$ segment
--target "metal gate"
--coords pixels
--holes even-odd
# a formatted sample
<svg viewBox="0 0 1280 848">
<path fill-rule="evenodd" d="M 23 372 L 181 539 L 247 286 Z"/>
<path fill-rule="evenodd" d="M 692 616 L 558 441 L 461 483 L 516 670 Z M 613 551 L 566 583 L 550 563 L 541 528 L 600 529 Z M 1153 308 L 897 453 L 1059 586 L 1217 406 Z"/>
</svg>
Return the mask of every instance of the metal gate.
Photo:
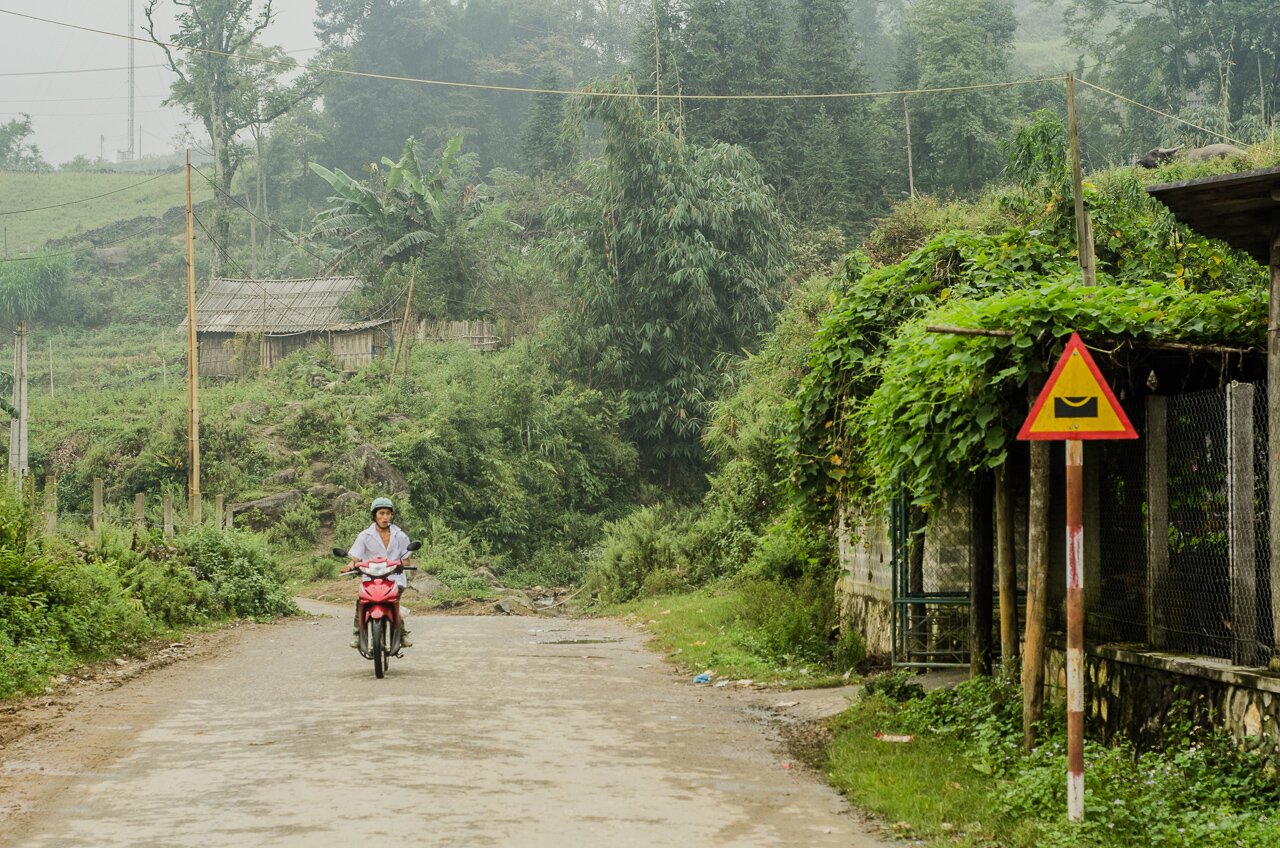
<svg viewBox="0 0 1280 848">
<path fill-rule="evenodd" d="M 969 617 L 970 597 L 969 592 L 972 526 L 970 495 L 964 494 L 952 498 L 927 515 L 912 507 L 905 496 L 896 498 L 891 505 L 892 525 L 892 665 L 897 666 L 936 668 L 969 667 L 970 651 Z"/>
</svg>

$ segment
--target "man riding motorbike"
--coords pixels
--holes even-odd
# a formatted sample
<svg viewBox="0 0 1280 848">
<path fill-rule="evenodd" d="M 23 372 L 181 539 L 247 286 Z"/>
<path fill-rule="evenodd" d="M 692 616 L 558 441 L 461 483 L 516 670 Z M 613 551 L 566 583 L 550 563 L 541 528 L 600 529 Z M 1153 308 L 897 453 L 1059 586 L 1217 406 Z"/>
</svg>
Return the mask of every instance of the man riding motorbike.
<svg viewBox="0 0 1280 848">
<path fill-rule="evenodd" d="M 394 515 L 394 503 L 387 497 L 378 497 L 371 503 L 370 510 L 372 523 L 360 533 L 347 551 L 352 562 L 342 571 L 349 572 L 356 563 L 379 557 L 408 564 L 410 539 L 399 527 L 392 523 Z M 401 607 L 402 632 L 401 647 L 412 647 L 407 624 L 407 610 Z M 360 620 L 358 605 L 350 647 L 359 649 Z M 403 592 L 407 585 L 407 577 L 403 571 L 390 576 Z M 372 578 L 362 575 L 362 582 Z"/>
</svg>

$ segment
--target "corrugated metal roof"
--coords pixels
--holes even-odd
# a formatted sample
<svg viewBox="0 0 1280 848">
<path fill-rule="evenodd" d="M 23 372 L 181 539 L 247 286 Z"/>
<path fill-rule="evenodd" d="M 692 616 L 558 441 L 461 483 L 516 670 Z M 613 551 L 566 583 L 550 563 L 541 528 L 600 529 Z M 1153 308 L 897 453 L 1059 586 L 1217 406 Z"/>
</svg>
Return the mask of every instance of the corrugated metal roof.
<svg viewBox="0 0 1280 848">
<path fill-rule="evenodd" d="M 339 305 L 347 295 L 359 288 L 360 281 L 353 277 L 283 280 L 251 280 L 216 278 L 199 291 L 196 306 L 196 323 L 198 332 L 283 334 L 313 331 L 345 331 L 363 329 L 386 323 L 391 319 L 355 321 L 340 317 Z M 185 318 L 179 326 L 186 328 Z"/>
</svg>

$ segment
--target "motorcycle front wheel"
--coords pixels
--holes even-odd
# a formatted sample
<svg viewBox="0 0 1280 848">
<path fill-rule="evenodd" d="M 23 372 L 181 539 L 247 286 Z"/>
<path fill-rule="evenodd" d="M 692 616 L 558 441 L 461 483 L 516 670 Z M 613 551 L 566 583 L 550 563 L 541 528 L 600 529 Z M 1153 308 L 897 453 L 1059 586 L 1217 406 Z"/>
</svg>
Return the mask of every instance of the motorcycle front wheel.
<svg viewBox="0 0 1280 848">
<path fill-rule="evenodd" d="M 380 679 L 384 678 L 386 662 L 384 635 L 384 621 L 380 619 L 371 619 L 369 626 L 370 632 L 369 636 L 370 646 L 376 678 Z"/>
</svg>

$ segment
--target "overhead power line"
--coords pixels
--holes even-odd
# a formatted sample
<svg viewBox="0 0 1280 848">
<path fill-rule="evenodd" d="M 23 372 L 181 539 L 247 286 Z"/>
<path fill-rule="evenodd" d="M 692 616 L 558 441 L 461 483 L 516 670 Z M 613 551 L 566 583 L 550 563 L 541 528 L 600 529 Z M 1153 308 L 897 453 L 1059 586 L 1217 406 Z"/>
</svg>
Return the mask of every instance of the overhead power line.
<svg viewBox="0 0 1280 848">
<path fill-rule="evenodd" d="M 1221 139 L 1243 146 L 1247 143 L 1183 119 L 1154 107 L 1152 107 L 1101 86 L 1089 82 L 1077 76 L 1077 81 L 1084 85 L 1125 102 Z"/>
<path fill-rule="evenodd" d="M 88 202 L 112 195 L 128 191 L 175 174 L 177 170 L 171 169 L 148 179 L 117 189 L 100 194 L 61 203 L 10 211 L 0 211 L 0 216 L 7 216 L 70 206 Z"/>
<path fill-rule="evenodd" d="M 38 71 L 22 71 L 0 72 L 0 77 L 37 76 L 124 71 L 130 70 L 128 66 L 119 66 L 117 67 L 69 69 L 61 69 Z M 168 65 L 162 64 L 137 65 L 135 69 L 167 69 Z M 316 51 L 319 48 L 302 48 L 294 50 L 282 51 L 290 55 Z M 121 37 L 151 43 L 148 39 L 142 39 L 120 34 L 109 33 Z M 23 17 L 32 17 L 17 13 L 0 10 L 2 12 Z M 34 18 L 43 22 L 56 23 L 60 22 Z"/>
<path fill-rule="evenodd" d="M 707 101 L 755 100 L 821 100 L 899 96 L 911 94 L 942 93 L 1001 88 L 1065 80 L 1065 74 L 1045 77 L 935 88 L 821 93 L 745 94 L 695 94 L 667 95 L 668 99 Z M 429 79 L 322 66 L 310 69 L 317 72 L 351 77 L 465 89 L 517 93 L 655 100 L 663 96 L 655 93 L 598 91 L 590 88 L 576 89 L 559 89 L 502 85 Z M 110 37 L 144 43 L 190 53 L 222 56 L 253 63 L 296 69 L 296 65 L 284 61 L 159 41 L 26 14 L 0 8 L 1 14 Z"/>
</svg>

